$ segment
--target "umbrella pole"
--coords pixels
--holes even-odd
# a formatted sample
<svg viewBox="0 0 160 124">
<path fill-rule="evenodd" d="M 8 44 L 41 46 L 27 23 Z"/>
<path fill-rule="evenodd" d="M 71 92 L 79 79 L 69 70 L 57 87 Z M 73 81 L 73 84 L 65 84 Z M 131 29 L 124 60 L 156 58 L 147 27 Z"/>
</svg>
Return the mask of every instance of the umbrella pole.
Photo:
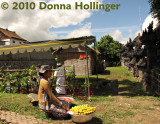
<svg viewBox="0 0 160 124">
<path fill-rule="evenodd" d="M 95 66 L 97 78 L 97 84 L 98 82 L 98 71 L 97 64 L 98 66 L 97 61 L 97 53 L 95 51 Z M 94 50 L 96 51 L 95 45 L 95 41 L 94 44 Z"/>
<path fill-rule="evenodd" d="M 90 91 L 89 78 L 89 73 L 88 60 L 88 56 L 87 49 L 87 45 L 85 45 L 86 57 L 87 69 L 87 77 L 88 89 L 88 96 L 90 100 Z"/>
<path fill-rule="evenodd" d="M 87 85 L 86 72 L 86 64 L 85 66 L 85 94 L 87 97 Z"/>
</svg>

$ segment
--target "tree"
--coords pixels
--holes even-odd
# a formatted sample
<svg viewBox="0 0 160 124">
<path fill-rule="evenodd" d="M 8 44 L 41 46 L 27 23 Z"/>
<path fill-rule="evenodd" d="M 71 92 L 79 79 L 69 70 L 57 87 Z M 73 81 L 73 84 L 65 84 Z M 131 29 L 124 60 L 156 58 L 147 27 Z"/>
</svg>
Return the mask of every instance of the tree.
<svg viewBox="0 0 160 124">
<path fill-rule="evenodd" d="M 115 66 L 120 64 L 120 48 L 122 44 L 117 41 L 114 41 L 112 37 L 109 35 L 105 35 L 107 36 L 103 36 L 98 43 L 97 41 L 96 44 L 96 49 L 100 51 L 98 52 L 102 52 L 101 53 L 98 57 L 101 59 L 105 59 L 107 63 L 107 66 Z"/>
<path fill-rule="evenodd" d="M 157 18 L 160 24 L 160 0 L 149 0 L 150 6 L 151 4 L 150 12 L 152 12 L 155 18 Z"/>
</svg>

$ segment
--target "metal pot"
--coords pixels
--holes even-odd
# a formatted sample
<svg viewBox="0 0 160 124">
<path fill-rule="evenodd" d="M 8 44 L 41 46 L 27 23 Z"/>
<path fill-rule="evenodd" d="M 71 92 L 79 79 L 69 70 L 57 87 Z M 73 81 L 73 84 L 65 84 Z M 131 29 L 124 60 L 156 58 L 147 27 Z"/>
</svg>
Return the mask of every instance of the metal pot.
<svg viewBox="0 0 160 124">
<path fill-rule="evenodd" d="M 72 115 L 72 121 L 76 123 L 82 123 L 90 121 L 92 118 L 92 114 L 87 114 L 89 115 Z"/>
</svg>

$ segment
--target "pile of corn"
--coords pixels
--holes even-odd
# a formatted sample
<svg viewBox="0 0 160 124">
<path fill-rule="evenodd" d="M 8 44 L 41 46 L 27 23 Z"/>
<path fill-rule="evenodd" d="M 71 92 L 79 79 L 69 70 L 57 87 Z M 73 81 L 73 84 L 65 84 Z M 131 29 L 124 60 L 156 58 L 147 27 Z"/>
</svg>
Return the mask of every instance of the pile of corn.
<svg viewBox="0 0 160 124">
<path fill-rule="evenodd" d="M 88 104 L 84 104 L 86 105 L 81 105 L 72 107 L 70 110 L 70 111 L 74 112 L 75 115 L 85 115 L 90 114 L 94 112 L 95 112 L 96 108 L 97 107 L 92 107 Z"/>
</svg>

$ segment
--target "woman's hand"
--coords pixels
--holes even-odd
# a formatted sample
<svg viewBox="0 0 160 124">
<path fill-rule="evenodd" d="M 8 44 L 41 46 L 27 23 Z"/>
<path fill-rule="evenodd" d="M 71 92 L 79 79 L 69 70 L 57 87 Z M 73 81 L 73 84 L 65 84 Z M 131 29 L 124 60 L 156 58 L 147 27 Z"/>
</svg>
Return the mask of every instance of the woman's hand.
<svg viewBox="0 0 160 124">
<path fill-rule="evenodd" d="M 69 109 L 63 104 L 62 103 L 62 108 L 67 111 L 69 111 Z"/>
</svg>

